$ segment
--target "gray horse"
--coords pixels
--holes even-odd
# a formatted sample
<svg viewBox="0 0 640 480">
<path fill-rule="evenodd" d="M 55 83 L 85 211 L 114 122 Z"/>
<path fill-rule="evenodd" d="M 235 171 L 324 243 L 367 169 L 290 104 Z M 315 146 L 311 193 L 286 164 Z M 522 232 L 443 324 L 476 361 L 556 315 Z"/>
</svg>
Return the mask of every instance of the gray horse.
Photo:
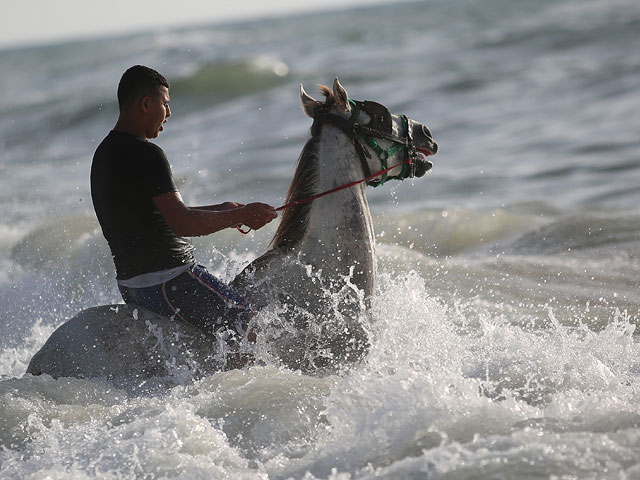
<svg viewBox="0 0 640 480">
<path fill-rule="evenodd" d="M 336 78 L 332 89 L 320 86 L 326 101 L 315 100 L 300 87 L 302 109 L 313 120 L 312 133 L 300 156 L 297 169 L 289 190 L 283 214 L 269 251 L 246 267 L 232 283 L 235 288 L 245 292 L 255 310 L 273 308 L 277 322 L 259 326 L 264 343 L 275 358 L 288 367 L 311 372 L 359 360 L 367 351 L 366 306 L 375 289 L 376 269 L 375 240 L 365 187 L 383 185 L 387 180 L 421 176 L 432 167 L 427 157 L 436 153 L 437 147 L 427 127 L 402 115 L 395 115 L 379 103 L 353 101 Z M 131 379 L 170 375 L 183 370 L 207 372 L 239 365 L 237 355 L 230 352 L 224 340 L 206 335 L 190 326 L 129 305 L 107 305 L 83 311 L 57 329 L 30 362 L 27 373 L 93 378 Z"/>
</svg>

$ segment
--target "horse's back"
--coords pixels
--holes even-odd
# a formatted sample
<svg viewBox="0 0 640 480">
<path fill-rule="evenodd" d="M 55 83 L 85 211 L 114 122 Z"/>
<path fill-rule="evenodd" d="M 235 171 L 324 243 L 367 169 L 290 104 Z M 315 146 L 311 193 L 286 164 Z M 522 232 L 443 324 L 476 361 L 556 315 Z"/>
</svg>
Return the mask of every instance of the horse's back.
<svg viewBox="0 0 640 480">
<path fill-rule="evenodd" d="M 184 366 L 190 367 L 195 357 L 202 366 L 211 361 L 210 354 L 213 349 L 213 338 L 186 324 L 157 315 L 140 307 L 124 305 L 105 305 L 84 310 L 55 330 L 44 345 L 31 359 L 27 372 L 34 375 L 47 374 L 55 378 L 62 377 L 119 379 L 136 379 L 168 375 L 174 369 Z"/>
</svg>

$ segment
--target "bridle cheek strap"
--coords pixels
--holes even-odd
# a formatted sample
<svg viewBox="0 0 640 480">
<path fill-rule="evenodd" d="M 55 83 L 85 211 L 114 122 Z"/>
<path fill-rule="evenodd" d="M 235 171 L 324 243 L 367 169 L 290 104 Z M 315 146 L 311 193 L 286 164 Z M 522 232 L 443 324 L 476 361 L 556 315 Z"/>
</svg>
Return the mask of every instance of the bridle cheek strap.
<svg viewBox="0 0 640 480">
<path fill-rule="evenodd" d="M 352 110 L 351 116 L 347 119 L 329 112 L 325 105 L 317 108 L 312 127 L 312 134 L 316 135 L 323 124 L 328 123 L 338 128 L 352 140 L 361 163 L 365 176 L 369 177 L 372 175 L 368 160 L 371 159 L 370 148 L 376 154 L 381 164 L 381 171 L 385 171 L 379 180 L 371 180 L 366 183 L 370 186 L 376 187 L 384 184 L 387 180 L 394 179 L 402 180 L 411 176 L 414 172 L 415 167 L 416 149 L 413 143 L 411 128 L 412 120 L 401 114 L 407 135 L 403 136 L 394 135 L 391 131 L 391 115 L 387 108 L 374 102 L 362 102 L 349 99 Z M 402 170 L 398 175 L 390 176 L 386 172 L 393 170 L 388 168 L 388 159 L 402 151 L 406 152 L 402 164 Z M 370 122 L 373 126 L 359 124 L 358 122 L 361 111 L 365 111 L 371 118 Z M 379 145 L 378 140 L 387 140 L 394 144 L 385 150 Z M 390 129 L 387 131 L 377 128 L 379 123 L 381 127 Z"/>
<path fill-rule="evenodd" d="M 402 170 L 398 175 L 390 176 L 387 173 L 383 174 L 379 180 L 368 182 L 369 186 L 376 187 L 382 185 L 388 180 L 395 179 L 402 180 L 413 175 L 415 167 L 414 159 L 416 154 L 416 150 L 412 141 L 410 127 L 410 119 L 401 114 L 407 133 L 407 137 L 400 137 L 393 135 L 380 135 L 385 132 L 370 131 L 372 130 L 367 128 L 367 133 L 372 133 L 372 136 L 364 136 L 361 132 L 364 128 L 359 125 L 358 134 L 377 155 L 383 170 L 389 171 L 388 167 L 388 159 L 391 158 L 399 152 L 404 151 L 404 161 L 395 166 L 402 166 Z M 390 147 L 385 149 L 380 146 L 376 140 L 380 138 L 391 140 L 394 144 Z"/>
</svg>

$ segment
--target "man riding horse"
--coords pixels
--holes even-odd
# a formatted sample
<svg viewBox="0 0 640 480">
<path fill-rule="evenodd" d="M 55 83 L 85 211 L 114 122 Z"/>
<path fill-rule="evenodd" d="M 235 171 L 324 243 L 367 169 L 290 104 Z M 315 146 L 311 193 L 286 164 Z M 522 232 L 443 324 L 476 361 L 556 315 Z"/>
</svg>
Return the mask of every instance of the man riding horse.
<svg viewBox="0 0 640 480">
<path fill-rule="evenodd" d="M 168 161 L 162 149 L 148 140 L 157 137 L 171 114 L 169 103 L 169 84 L 161 74 L 147 67 L 136 65 L 127 70 L 121 78 L 117 93 L 120 111 L 116 125 L 98 147 L 94 155 L 91 172 L 91 189 L 93 204 L 104 235 L 108 242 L 116 267 L 118 287 L 125 302 L 136 304 L 156 313 L 192 324 L 211 334 L 221 329 L 227 330 L 231 337 L 245 333 L 251 312 L 245 298 L 217 279 L 195 261 L 192 245 L 184 238 L 209 234 L 242 224 L 257 230 L 277 216 L 274 207 L 261 203 L 244 204 L 233 202 L 197 207 L 186 207 L 174 181 Z"/>
<path fill-rule="evenodd" d="M 276 209 L 266 204 L 245 205 L 229 202 L 217 206 L 185 207 L 172 179 L 166 158 L 160 149 L 146 140 L 156 137 L 170 114 L 168 84 L 156 71 L 137 66 L 126 72 L 119 88 L 120 118 L 115 128 L 96 151 L 92 172 L 92 193 L 98 217 L 114 255 L 120 290 L 128 305 L 106 305 L 84 310 L 60 326 L 31 360 L 27 373 L 124 380 L 170 376 L 176 367 L 204 373 L 238 365 L 233 347 L 243 351 L 254 338 L 255 329 L 246 330 L 250 304 L 254 312 L 270 306 L 254 321 L 264 334 L 257 339 L 267 358 L 294 369 L 311 372 L 337 368 L 362 358 L 369 346 L 367 306 L 375 291 L 376 269 L 375 239 L 365 186 L 380 186 L 388 180 L 422 176 L 432 166 L 427 157 L 436 153 L 437 147 L 427 127 L 403 115 L 396 115 L 376 102 L 351 100 L 336 78 L 332 89 L 321 87 L 326 101 L 316 101 L 300 88 L 303 111 L 314 120 L 310 138 L 304 147 L 284 205 Z M 284 212 L 269 251 L 247 266 L 227 287 L 194 263 L 192 249 L 183 236 L 200 235 L 241 224 L 256 229 L 275 218 L 278 209 Z M 152 80 L 135 87 L 138 76 Z"/>
</svg>

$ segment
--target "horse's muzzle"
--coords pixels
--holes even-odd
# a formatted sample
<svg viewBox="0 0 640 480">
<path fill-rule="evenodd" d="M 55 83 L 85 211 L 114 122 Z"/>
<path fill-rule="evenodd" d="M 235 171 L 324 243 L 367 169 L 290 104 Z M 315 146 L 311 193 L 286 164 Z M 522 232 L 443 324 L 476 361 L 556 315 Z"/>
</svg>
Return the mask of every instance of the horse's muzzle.
<svg viewBox="0 0 640 480">
<path fill-rule="evenodd" d="M 427 126 L 411 120 L 411 135 L 414 147 L 415 147 L 417 154 L 415 158 L 413 174 L 414 177 L 421 177 L 432 168 L 433 164 L 427 157 L 436 154 L 438 150 L 438 145 L 433 139 L 430 131 Z"/>
</svg>

